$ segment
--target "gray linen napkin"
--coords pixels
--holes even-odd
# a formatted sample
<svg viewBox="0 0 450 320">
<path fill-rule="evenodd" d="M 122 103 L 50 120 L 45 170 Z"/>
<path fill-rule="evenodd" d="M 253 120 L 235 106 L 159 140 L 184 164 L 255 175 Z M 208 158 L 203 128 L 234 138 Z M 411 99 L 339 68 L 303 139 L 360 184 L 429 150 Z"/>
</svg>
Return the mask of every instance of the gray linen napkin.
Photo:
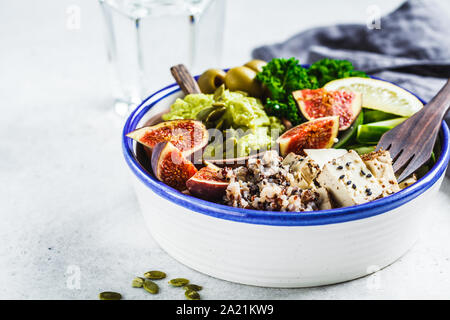
<svg viewBox="0 0 450 320">
<path fill-rule="evenodd" d="M 357 70 L 362 70 L 373 75 L 395 83 L 413 92 L 428 103 L 450 77 L 450 14 L 448 4 L 443 4 L 444 0 L 410 0 L 405 2 L 396 10 L 381 19 L 380 29 L 370 29 L 365 25 L 349 24 L 315 28 L 300 33 L 281 43 L 259 47 L 253 50 L 252 55 L 255 59 L 269 60 L 276 57 L 290 58 L 295 56 L 302 64 L 310 64 L 323 58 L 338 59 L 343 59 L 351 61 Z M 450 126 L 450 111 L 445 120 Z M 445 175 L 450 176 L 450 166 Z"/>
<path fill-rule="evenodd" d="M 404 2 L 397 10 L 381 18 L 380 29 L 369 29 L 366 25 L 350 24 L 315 28 L 300 33 L 282 43 L 264 46 L 254 49 L 252 53 L 253 58 L 269 60 L 275 57 L 296 57 L 302 63 L 312 63 L 322 58 L 343 59 L 351 61 L 355 68 L 396 83 L 415 93 L 427 102 L 436 94 L 450 76 L 450 13 L 447 5 L 443 4 L 444 0 L 412 0 Z M 446 119 L 450 124 L 450 115 Z"/>
</svg>

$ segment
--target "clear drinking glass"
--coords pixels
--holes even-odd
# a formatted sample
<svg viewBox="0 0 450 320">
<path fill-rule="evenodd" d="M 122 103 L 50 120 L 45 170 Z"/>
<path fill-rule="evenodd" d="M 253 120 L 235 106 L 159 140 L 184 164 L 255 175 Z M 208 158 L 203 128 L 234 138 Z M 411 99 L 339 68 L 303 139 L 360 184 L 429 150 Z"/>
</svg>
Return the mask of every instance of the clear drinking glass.
<svg viewBox="0 0 450 320">
<path fill-rule="evenodd" d="M 99 0 L 106 25 L 106 38 L 108 59 L 110 63 L 114 103 L 115 111 L 124 116 L 153 90 L 157 89 L 173 81 L 169 70 L 171 66 L 182 63 L 186 65 L 193 74 L 198 73 L 207 68 L 219 67 L 222 50 L 225 0 Z"/>
</svg>

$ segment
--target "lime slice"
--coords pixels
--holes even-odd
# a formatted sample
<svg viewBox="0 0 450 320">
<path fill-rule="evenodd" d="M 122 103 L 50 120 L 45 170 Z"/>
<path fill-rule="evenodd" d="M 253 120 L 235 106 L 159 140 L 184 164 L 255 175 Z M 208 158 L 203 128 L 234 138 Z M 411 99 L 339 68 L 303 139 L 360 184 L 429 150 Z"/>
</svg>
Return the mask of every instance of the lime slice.
<svg viewBox="0 0 450 320">
<path fill-rule="evenodd" d="M 362 106 L 369 109 L 379 110 L 384 112 L 402 116 L 405 117 L 409 117 L 421 109 L 424 105 L 414 95 L 399 87 L 386 81 L 379 80 L 368 78 L 354 77 L 350 77 L 332 81 L 328 83 L 323 87 L 327 90 L 348 90 L 362 93 Z"/>
</svg>

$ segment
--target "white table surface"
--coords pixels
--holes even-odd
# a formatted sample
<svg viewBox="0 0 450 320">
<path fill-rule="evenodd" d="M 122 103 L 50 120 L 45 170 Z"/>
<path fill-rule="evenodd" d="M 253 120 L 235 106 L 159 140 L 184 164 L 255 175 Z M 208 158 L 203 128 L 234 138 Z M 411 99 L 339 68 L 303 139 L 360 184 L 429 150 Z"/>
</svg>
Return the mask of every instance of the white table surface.
<svg viewBox="0 0 450 320">
<path fill-rule="evenodd" d="M 181 291 L 163 285 L 159 295 L 151 296 L 144 291 L 130 288 L 133 277 L 151 269 L 162 269 L 172 277 L 182 276 L 204 286 L 203 299 L 309 299 L 450 298 L 450 178 L 445 179 L 430 213 L 419 240 L 409 252 L 394 264 L 371 276 L 341 284 L 315 288 L 293 289 L 270 289 L 241 285 L 215 279 L 192 270 L 172 259 L 154 241 L 143 224 L 127 167 L 121 153 L 120 136 L 123 120 L 113 112 L 106 67 L 106 55 L 102 36 L 100 11 L 96 1 L 1 1 L 0 6 L 0 95 L 2 99 L 0 121 L 0 285 L 0 299 L 96 299 L 99 292 L 110 290 L 121 292 L 126 299 L 184 299 Z M 251 1 L 228 0 L 223 66 L 239 65 L 249 59 L 252 47 L 283 40 L 296 32 L 309 27 L 338 22 L 363 22 L 367 19 L 366 9 L 369 4 L 378 4 L 383 13 L 393 9 L 400 1 L 348 1 L 344 6 L 342 1 Z M 79 30 L 66 29 L 67 9 L 71 4 L 81 8 L 81 25 Z M 80 270 L 79 288 L 71 275 Z M 304 14 L 305 8 L 321 14 Z"/>
</svg>

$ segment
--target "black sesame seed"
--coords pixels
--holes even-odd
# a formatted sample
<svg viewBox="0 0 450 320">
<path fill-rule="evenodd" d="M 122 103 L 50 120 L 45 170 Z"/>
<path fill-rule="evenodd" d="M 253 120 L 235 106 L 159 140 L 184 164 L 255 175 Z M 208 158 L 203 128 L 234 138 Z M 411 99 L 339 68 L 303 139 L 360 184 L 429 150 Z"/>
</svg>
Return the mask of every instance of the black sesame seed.
<svg viewBox="0 0 450 320">
<path fill-rule="evenodd" d="M 366 174 L 368 175 L 365 177 L 370 178 L 373 176 L 371 174 Z"/>
<path fill-rule="evenodd" d="M 343 166 L 338 166 L 337 169 L 339 170 L 343 169 Z"/>
<path fill-rule="evenodd" d="M 348 182 L 347 180 L 347 185 L 353 184 L 351 183 L 353 182 L 349 180 Z"/>
<path fill-rule="evenodd" d="M 347 162 L 346 165 L 348 168 L 350 166 L 351 162 Z"/>
<path fill-rule="evenodd" d="M 338 178 L 340 179 L 344 179 L 345 175 L 342 175 Z"/>
<path fill-rule="evenodd" d="M 354 183 L 352 186 L 353 189 L 356 189 L 356 185 Z"/>
<path fill-rule="evenodd" d="M 362 169 L 361 171 L 361 175 L 364 175 L 362 176 L 366 175 L 364 171 Z"/>
</svg>

